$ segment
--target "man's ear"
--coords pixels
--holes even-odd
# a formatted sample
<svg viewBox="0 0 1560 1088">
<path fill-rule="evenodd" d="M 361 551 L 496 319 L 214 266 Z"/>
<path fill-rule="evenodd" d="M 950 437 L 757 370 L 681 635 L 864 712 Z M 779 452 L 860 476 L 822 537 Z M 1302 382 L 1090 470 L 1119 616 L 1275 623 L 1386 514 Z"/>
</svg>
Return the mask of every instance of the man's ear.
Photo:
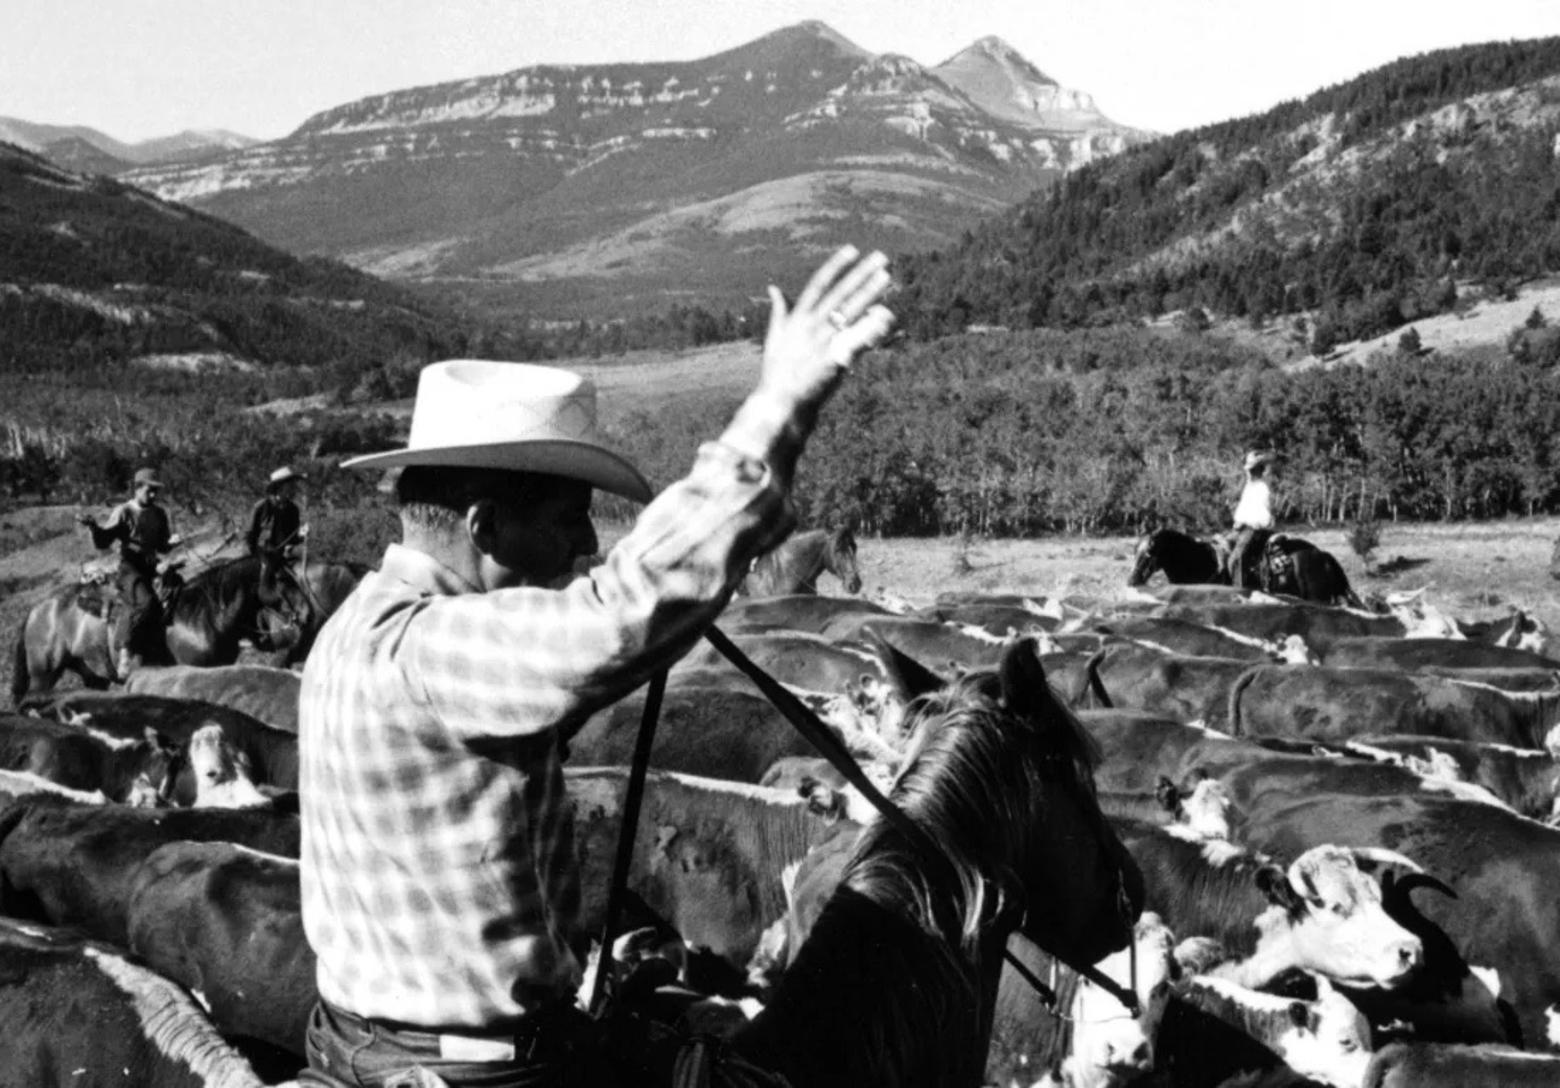
<svg viewBox="0 0 1560 1088">
<path fill-rule="evenodd" d="M 484 554 L 491 554 L 496 545 L 498 510 L 498 505 L 491 499 L 481 498 L 473 501 L 468 507 L 465 516 L 465 526 L 469 539 Z"/>
</svg>

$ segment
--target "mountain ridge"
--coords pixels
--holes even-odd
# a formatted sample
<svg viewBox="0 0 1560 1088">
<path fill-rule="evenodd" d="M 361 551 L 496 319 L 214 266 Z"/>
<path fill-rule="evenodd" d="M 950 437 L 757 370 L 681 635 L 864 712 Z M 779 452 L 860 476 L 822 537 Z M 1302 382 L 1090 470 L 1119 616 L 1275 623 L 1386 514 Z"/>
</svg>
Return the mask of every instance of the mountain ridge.
<svg viewBox="0 0 1560 1088">
<path fill-rule="evenodd" d="M 1007 46 L 957 53 L 945 72 L 899 56 L 872 54 L 815 20 L 692 61 L 543 65 L 372 96 L 315 113 L 284 139 L 202 161 L 127 171 L 126 180 L 225 217 L 286 248 L 335 256 L 371 271 L 505 300 L 500 304 L 562 318 L 612 313 L 622 303 L 655 309 L 682 298 L 738 308 L 776 278 L 801 274 L 846 233 L 859 244 L 899 251 L 948 244 L 986 215 L 1068 171 L 1147 137 L 1102 116 L 1082 92 L 1065 92 Z"/>
</svg>

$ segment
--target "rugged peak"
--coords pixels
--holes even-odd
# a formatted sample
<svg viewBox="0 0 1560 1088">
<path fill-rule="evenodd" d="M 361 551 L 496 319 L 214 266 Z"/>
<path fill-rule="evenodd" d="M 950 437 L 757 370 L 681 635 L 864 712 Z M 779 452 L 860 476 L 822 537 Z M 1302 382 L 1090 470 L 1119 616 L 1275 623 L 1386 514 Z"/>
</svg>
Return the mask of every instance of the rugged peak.
<svg viewBox="0 0 1560 1088">
<path fill-rule="evenodd" d="M 1042 71 L 1016 49 L 999 36 L 989 35 L 979 39 L 938 66 L 937 70 L 950 69 L 970 69 L 993 66 L 1015 78 L 1034 84 L 1056 86 L 1057 82 Z"/>
<path fill-rule="evenodd" d="M 867 59 L 871 54 L 819 20 L 809 20 L 779 29 L 736 48 L 706 59 L 726 65 L 735 62 L 767 67 L 782 66 L 789 60 L 814 59 L 822 55 L 831 55 L 853 60 Z"/>
<path fill-rule="evenodd" d="M 930 73 L 963 94 L 982 109 L 1002 120 L 1034 130 L 1078 132 L 1113 125 L 1097 110 L 1089 94 L 1064 88 L 1002 39 L 988 35 L 932 69 Z"/>
</svg>

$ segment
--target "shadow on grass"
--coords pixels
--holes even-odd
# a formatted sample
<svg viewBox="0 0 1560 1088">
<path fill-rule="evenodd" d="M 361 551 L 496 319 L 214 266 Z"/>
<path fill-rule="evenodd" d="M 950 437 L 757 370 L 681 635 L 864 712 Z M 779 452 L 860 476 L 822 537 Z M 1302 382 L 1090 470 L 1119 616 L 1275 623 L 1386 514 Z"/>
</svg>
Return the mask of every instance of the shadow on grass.
<svg viewBox="0 0 1560 1088">
<path fill-rule="evenodd" d="M 1396 556 L 1377 564 L 1366 573 L 1368 577 L 1376 579 L 1390 579 L 1401 573 L 1427 565 L 1431 560 L 1427 558 L 1412 558 L 1401 556 Z"/>
</svg>

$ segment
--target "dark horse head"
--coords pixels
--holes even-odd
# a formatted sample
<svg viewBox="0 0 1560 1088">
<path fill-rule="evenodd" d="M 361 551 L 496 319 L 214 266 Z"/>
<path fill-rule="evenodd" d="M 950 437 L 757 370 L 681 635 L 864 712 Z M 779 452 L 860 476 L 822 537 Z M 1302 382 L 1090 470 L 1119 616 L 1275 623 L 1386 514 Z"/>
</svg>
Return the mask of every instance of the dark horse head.
<svg viewBox="0 0 1560 1088">
<path fill-rule="evenodd" d="M 914 731 L 906 762 L 890 797 L 918 832 L 882 818 L 862 830 L 842 878 L 763 1012 L 732 1039 L 740 1054 L 796 1084 L 934 1086 L 981 1083 L 1006 940 L 1015 930 L 1072 963 L 1090 964 L 1128 943 L 1143 900 L 1142 875 L 1100 811 L 1092 781 L 1098 750 L 1075 718 L 1052 694 L 1031 640 L 1010 646 L 998 671 L 970 674 L 951 686 L 916 699 L 911 708 Z"/>
<path fill-rule="evenodd" d="M 848 526 L 843 526 L 833 531 L 829 538 L 825 567 L 839 579 L 848 593 L 860 593 L 862 582 L 857 562 L 857 543 L 852 529 Z"/>
<path fill-rule="evenodd" d="M 276 577 L 274 594 L 262 593 L 260 559 L 247 556 L 215 564 L 187 580 L 171 603 L 166 617 L 168 650 L 178 664 L 205 666 L 232 664 L 237 660 L 243 639 L 268 648 L 275 631 L 290 624 L 301 624 L 307 616 L 308 602 L 295 578 Z"/>
<path fill-rule="evenodd" d="M 1171 528 L 1160 528 L 1139 538 L 1127 584 L 1133 587 L 1143 586 L 1157 571 L 1164 571 L 1167 580 L 1173 584 L 1213 584 L 1228 581 L 1221 567 L 1216 549 L 1208 542 Z"/>
</svg>

